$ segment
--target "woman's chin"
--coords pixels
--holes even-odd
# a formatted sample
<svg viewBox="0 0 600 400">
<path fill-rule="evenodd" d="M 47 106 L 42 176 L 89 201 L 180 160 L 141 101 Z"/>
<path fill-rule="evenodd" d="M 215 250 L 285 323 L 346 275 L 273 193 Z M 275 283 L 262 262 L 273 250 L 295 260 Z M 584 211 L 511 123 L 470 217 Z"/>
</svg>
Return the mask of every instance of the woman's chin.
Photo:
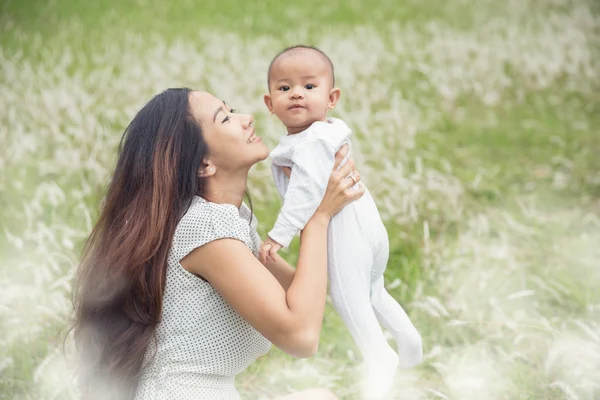
<svg viewBox="0 0 600 400">
<path fill-rule="evenodd" d="M 269 152 L 265 152 L 265 153 L 258 156 L 251 162 L 250 168 L 259 163 L 266 160 L 268 158 L 269 154 Z"/>
<path fill-rule="evenodd" d="M 270 153 L 270 152 L 267 146 L 263 144 L 263 146 L 264 150 L 259 159 L 257 162 L 263 161 L 267 159 Z"/>
</svg>

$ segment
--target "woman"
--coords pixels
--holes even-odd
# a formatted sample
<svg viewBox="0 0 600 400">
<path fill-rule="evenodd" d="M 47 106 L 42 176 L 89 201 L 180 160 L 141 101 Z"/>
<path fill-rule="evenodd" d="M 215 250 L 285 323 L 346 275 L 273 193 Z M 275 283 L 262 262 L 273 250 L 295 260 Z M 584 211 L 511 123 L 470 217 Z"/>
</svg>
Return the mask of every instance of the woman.
<svg viewBox="0 0 600 400">
<path fill-rule="evenodd" d="M 155 97 L 141 109 L 127 128 L 122 140 L 118 162 L 98 221 L 87 243 L 75 286 L 75 337 L 83 362 L 81 381 L 84 398 L 133 399 L 240 399 L 234 385 L 234 377 L 270 348 L 271 343 L 295 357 L 309 357 L 317 351 L 326 295 L 326 236 L 330 217 L 361 196 L 364 190 L 349 190 L 359 176 L 350 160 L 338 171 L 334 168 L 323 202 L 302 231 L 298 265 L 294 270 L 280 256 L 261 265 L 256 256 L 261 243 L 256 230 L 257 221 L 243 202 L 250 167 L 268 157 L 268 149 L 255 134 L 251 116 L 236 113 L 211 94 L 183 89 L 169 89 Z M 331 392 L 316 389 L 295 394 L 281 399 L 335 399 Z M 344 156 L 338 153 L 336 167 Z"/>
</svg>

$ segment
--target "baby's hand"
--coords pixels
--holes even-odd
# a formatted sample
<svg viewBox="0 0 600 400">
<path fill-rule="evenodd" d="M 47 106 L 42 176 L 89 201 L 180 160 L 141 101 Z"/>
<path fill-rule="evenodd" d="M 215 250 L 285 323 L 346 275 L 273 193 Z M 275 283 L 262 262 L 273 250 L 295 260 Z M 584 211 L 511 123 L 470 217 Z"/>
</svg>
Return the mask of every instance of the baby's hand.
<svg viewBox="0 0 600 400">
<path fill-rule="evenodd" d="M 267 261 L 267 256 L 272 259 L 273 259 L 282 246 L 270 238 L 266 238 L 268 239 L 261 245 L 259 252 L 259 258 L 264 265 Z"/>
</svg>

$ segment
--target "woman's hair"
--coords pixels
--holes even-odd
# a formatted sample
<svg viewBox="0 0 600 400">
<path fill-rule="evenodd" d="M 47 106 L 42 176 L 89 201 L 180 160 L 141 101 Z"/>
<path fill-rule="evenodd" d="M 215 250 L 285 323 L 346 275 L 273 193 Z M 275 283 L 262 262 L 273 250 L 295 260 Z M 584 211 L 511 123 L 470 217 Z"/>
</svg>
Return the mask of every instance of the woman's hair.
<svg viewBox="0 0 600 400">
<path fill-rule="evenodd" d="M 194 195 L 202 195 L 204 180 L 197 173 L 209 152 L 199 123 L 191 114 L 189 100 L 190 88 L 167 89 L 157 95 L 138 112 L 125 131 L 120 144 L 118 160 L 114 174 L 109 184 L 99 218 L 85 246 L 82 260 L 75 279 L 74 294 L 75 313 L 73 327 L 76 344 L 83 361 L 80 382 L 84 398 L 130 399 L 134 397 L 145 353 L 161 317 L 162 301 L 165 284 L 168 252 L 178 221 L 190 206 Z"/>
</svg>

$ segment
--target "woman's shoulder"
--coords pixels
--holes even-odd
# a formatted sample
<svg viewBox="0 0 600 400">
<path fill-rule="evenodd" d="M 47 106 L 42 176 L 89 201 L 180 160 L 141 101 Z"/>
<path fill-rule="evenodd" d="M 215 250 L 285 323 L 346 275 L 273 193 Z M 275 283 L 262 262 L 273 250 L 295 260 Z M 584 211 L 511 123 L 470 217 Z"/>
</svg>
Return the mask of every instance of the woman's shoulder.
<svg viewBox="0 0 600 400">
<path fill-rule="evenodd" d="M 235 206 L 231 204 L 221 204 L 210 202 L 199 196 L 194 196 L 192 202 L 182 218 L 179 222 L 190 220 L 211 220 L 224 218 L 236 221 L 240 219 L 244 220 L 254 226 L 256 226 L 256 218 L 249 207 L 244 202 L 239 209 Z"/>
<path fill-rule="evenodd" d="M 188 228 L 192 228 L 197 233 L 198 228 L 213 228 L 217 227 L 224 228 L 237 228 L 242 219 L 240 211 L 233 204 L 218 204 L 207 201 L 201 197 L 195 195 L 190 206 L 181 219 L 178 224 L 176 232 L 184 231 Z"/>
<path fill-rule="evenodd" d="M 194 248 L 218 239 L 231 238 L 241 240 L 252 248 L 251 232 L 256 229 L 256 219 L 245 204 L 240 210 L 235 205 L 213 203 L 195 195 L 190 206 L 179 222 L 176 229 L 173 242 L 176 248 L 182 250 L 181 258 Z"/>
<path fill-rule="evenodd" d="M 227 218 L 229 216 L 233 217 L 235 214 L 236 207 L 230 204 L 219 204 L 210 202 L 199 196 L 194 196 L 189 207 L 181 219 L 179 224 L 200 220 L 205 221 L 223 217 Z"/>
</svg>

